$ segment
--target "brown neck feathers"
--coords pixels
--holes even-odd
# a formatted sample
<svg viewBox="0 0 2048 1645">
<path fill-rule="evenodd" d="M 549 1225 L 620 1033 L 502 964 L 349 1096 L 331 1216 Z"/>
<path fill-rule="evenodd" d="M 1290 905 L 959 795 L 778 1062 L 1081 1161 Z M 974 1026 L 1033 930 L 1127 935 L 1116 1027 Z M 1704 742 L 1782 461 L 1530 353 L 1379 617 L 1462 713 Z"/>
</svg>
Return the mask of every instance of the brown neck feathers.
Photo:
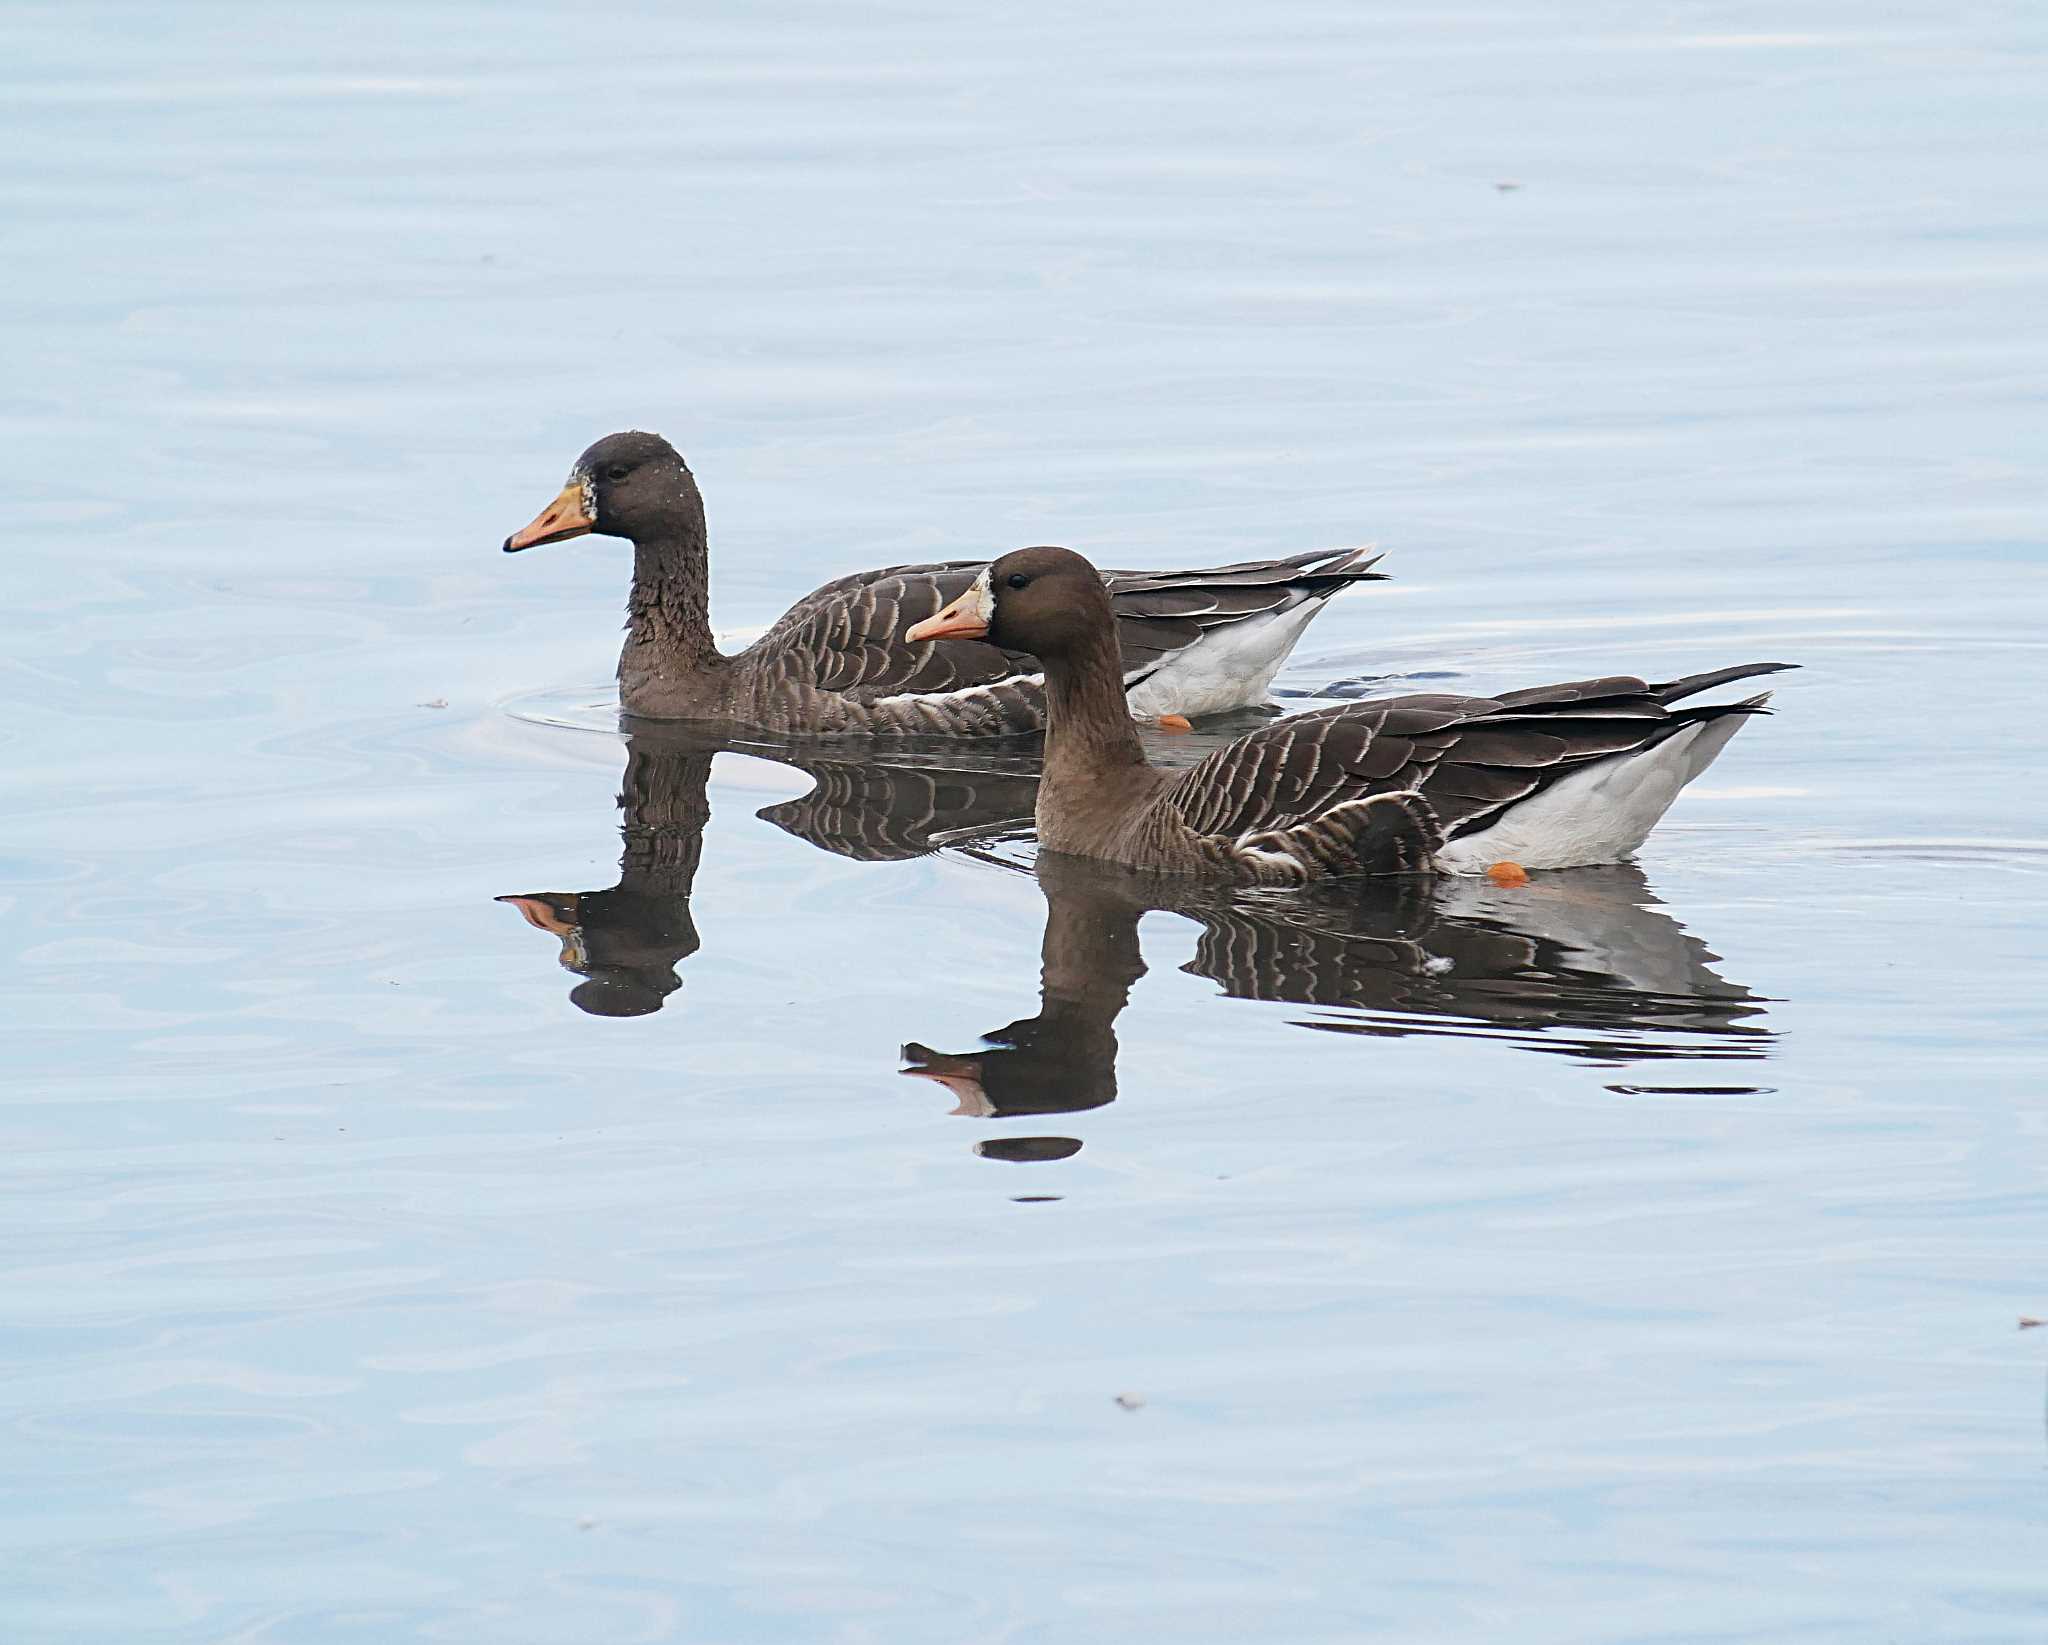
<svg viewBox="0 0 2048 1645">
<path fill-rule="evenodd" d="M 658 663 L 664 671 L 708 668 L 721 660 L 712 637 L 708 608 L 708 561 L 706 535 L 701 506 L 692 498 L 693 507 L 681 525 L 659 537 L 635 541 L 635 569 L 629 604 L 627 654 L 642 653 L 647 661 Z"/>
<path fill-rule="evenodd" d="M 1047 696 L 1045 782 L 1057 785 L 1081 783 L 1146 766 L 1145 756 L 1130 715 L 1113 621 L 1094 626 L 1072 646 L 1044 659 Z"/>
</svg>

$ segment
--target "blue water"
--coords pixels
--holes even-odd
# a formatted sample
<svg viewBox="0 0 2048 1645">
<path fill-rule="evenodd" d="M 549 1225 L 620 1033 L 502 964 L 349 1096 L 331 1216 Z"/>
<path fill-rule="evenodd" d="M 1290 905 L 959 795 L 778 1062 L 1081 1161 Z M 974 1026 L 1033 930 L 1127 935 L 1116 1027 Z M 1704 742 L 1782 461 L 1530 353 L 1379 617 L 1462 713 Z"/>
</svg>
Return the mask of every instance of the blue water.
<svg viewBox="0 0 2048 1645">
<path fill-rule="evenodd" d="M 1354 1641 L 2036 1641 L 2048 1623 L 2044 1337 L 2015 1324 L 2048 1311 L 2042 699 L 2046 21 L 2027 5 L 1052 7 L 563 9 L 466 3 L 325 10 L 24 4 L 10 8 L 0 189 L 10 642 L 1 681 L 0 1624 L 19 1641 Z M 618 736 L 604 705 L 629 560 L 615 542 L 498 555 L 593 436 L 637 424 L 681 445 L 710 499 L 716 620 L 744 626 L 848 568 L 1062 540 L 1114 564 L 1186 564 L 1378 539 L 1398 580 L 1336 601 L 1280 682 L 1471 688 L 1778 658 L 1803 663 L 1627 870 L 1449 889 L 1417 906 L 1125 906 L 1032 870 L 1015 768 L 965 759 L 934 775 Z"/>
</svg>

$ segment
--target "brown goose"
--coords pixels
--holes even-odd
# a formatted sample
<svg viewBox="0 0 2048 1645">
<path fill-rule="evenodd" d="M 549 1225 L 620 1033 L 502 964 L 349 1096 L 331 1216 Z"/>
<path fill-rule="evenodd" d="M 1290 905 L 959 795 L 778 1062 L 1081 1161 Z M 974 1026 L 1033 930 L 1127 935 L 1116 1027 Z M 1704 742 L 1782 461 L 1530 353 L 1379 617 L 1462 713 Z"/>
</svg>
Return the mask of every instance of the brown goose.
<svg viewBox="0 0 2048 1645">
<path fill-rule="evenodd" d="M 699 720 L 782 733 L 990 736 L 1036 731 L 1043 725 L 1043 687 L 1035 659 L 1012 648 L 960 640 L 911 643 L 904 630 L 957 598 L 974 579 L 980 560 L 896 566 L 840 578 L 808 595 L 737 656 L 720 653 L 709 623 L 706 526 L 701 495 L 681 456 L 659 434 L 627 432 L 606 436 L 581 455 L 559 497 L 502 545 L 508 553 L 593 532 L 629 538 L 636 549 L 627 634 L 618 669 L 622 707 L 630 714 L 657 719 Z M 1121 654 L 1118 670 L 1130 715 L 1194 717 L 1257 704 L 1301 633 L 1331 595 L 1358 582 L 1380 579 L 1369 568 L 1379 556 L 1365 550 L 1333 550 L 1184 572 L 1104 573 Z"/>
<path fill-rule="evenodd" d="M 1183 772 L 1150 766 L 1122 704 L 1112 610 L 1094 568 L 1069 550 L 1036 547 L 998 559 L 945 611 L 912 627 L 909 638 L 984 638 L 1003 648 L 1028 649 L 1043 661 L 1048 696 L 1045 765 L 1035 809 L 1041 848 L 1162 872 L 1277 885 L 1357 873 L 1477 873 L 1506 861 L 1531 869 L 1614 863 L 1632 855 L 1684 785 L 1705 769 L 1748 716 L 1763 710 L 1766 695 L 1731 704 L 1672 708 L 1671 704 L 1712 686 L 1793 666 L 1775 663 L 1741 665 L 1662 684 L 1614 676 L 1531 689 L 1489 698 L 1429 694 L 1365 701 L 1284 719 L 1237 740 Z"/>
</svg>

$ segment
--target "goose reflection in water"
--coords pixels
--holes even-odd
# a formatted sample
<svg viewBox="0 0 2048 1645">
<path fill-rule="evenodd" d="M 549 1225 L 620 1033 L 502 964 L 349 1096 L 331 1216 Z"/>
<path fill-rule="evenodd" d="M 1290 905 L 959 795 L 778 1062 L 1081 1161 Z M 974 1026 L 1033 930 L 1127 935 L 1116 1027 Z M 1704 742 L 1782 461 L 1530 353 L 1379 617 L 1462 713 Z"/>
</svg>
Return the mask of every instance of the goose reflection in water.
<svg viewBox="0 0 2048 1645">
<path fill-rule="evenodd" d="M 638 1017 L 657 1011 L 681 985 L 676 968 L 702 945 L 690 908 L 710 810 L 707 789 L 713 758 L 735 744 L 676 726 L 631 731 L 619 800 L 623 846 L 618 884 L 602 891 L 518 893 L 498 897 L 560 942 L 560 964 L 583 979 L 569 993 L 573 1003 L 593 1016 Z M 916 751 L 893 751 L 886 762 L 747 744 L 742 751 L 791 765 L 814 778 L 810 793 L 760 810 L 760 817 L 830 853 L 863 861 L 899 860 L 924 854 L 949 831 L 978 829 L 1030 815 L 1035 789 L 1034 763 L 1026 756 L 945 751 L 918 765 Z"/>
<path fill-rule="evenodd" d="M 1711 969 L 1717 957 L 1660 909 L 1641 872 L 1626 866 L 1555 873 L 1509 892 L 1476 880 L 1413 876 L 1254 899 L 1215 894 L 1050 852 L 1039 856 L 1036 870 L 1047 905 L 1039 1013 L 989 1033 L 981 1049 L 952 1055 L 913 1042 L 903 1047 L 903 1073 L 935 1081 L 952 1094 L 957 1114 L 993 1118 L 1086 1111 L 1116 1098 L 1116 1020 L 1143 971 L 1138 921 L 1155 908 L 1182 915 L 1200 926 L 1195 955 L 1182 969 L 1215 981 L 1226 996 L 1324 1009 L 1297 1022 L 1316 1030 L 1379 1036 L 1444 1035 L 1491 1038 L 1608 1067 L 1670 1059 L 1751 1061 L 1768 1055 L 1775 1036 L 1758 1022 L 1765 1003 Z M 985 1142 L 977 1151 L 1007 1159 L 1061 1158 L 1082 1146 L 1073 1138 L 1033 1137 Z"/>
</svg>

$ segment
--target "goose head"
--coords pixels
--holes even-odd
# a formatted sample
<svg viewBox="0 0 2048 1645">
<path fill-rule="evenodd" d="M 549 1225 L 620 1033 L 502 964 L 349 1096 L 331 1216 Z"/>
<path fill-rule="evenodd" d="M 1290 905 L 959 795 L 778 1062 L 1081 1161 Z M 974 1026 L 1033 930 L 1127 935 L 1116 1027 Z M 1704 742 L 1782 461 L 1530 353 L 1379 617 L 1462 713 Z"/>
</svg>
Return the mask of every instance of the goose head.
<svg viewBox="0 0 2048 1645">
<path fill-rule="evenodd" d="M 1085 558 L 1066 548 L 1043 546 L 1014 551 L 987 565 L 967 591 L 940 612 L 908 629 L 904 638 L 913 642 L 946 638 L 986 638 L 1006 650 L 1025 651 L 1046 660 L 1066 657 L 1112 629 L 1113 613 L 1099 574 Z"/>
<path fill-rule="evenodd" d="M 592 533 L 622 537 L 638 542 L 672 537 L 694 526 L 701 530 L 702 502 L 693 477 L 674 447 L 660 435 L 640 430 L 610 434 L 589 447 L 577 460 L 560 494 L 528 525 L 503 541 L 507 553 Z"/>
</svg>

